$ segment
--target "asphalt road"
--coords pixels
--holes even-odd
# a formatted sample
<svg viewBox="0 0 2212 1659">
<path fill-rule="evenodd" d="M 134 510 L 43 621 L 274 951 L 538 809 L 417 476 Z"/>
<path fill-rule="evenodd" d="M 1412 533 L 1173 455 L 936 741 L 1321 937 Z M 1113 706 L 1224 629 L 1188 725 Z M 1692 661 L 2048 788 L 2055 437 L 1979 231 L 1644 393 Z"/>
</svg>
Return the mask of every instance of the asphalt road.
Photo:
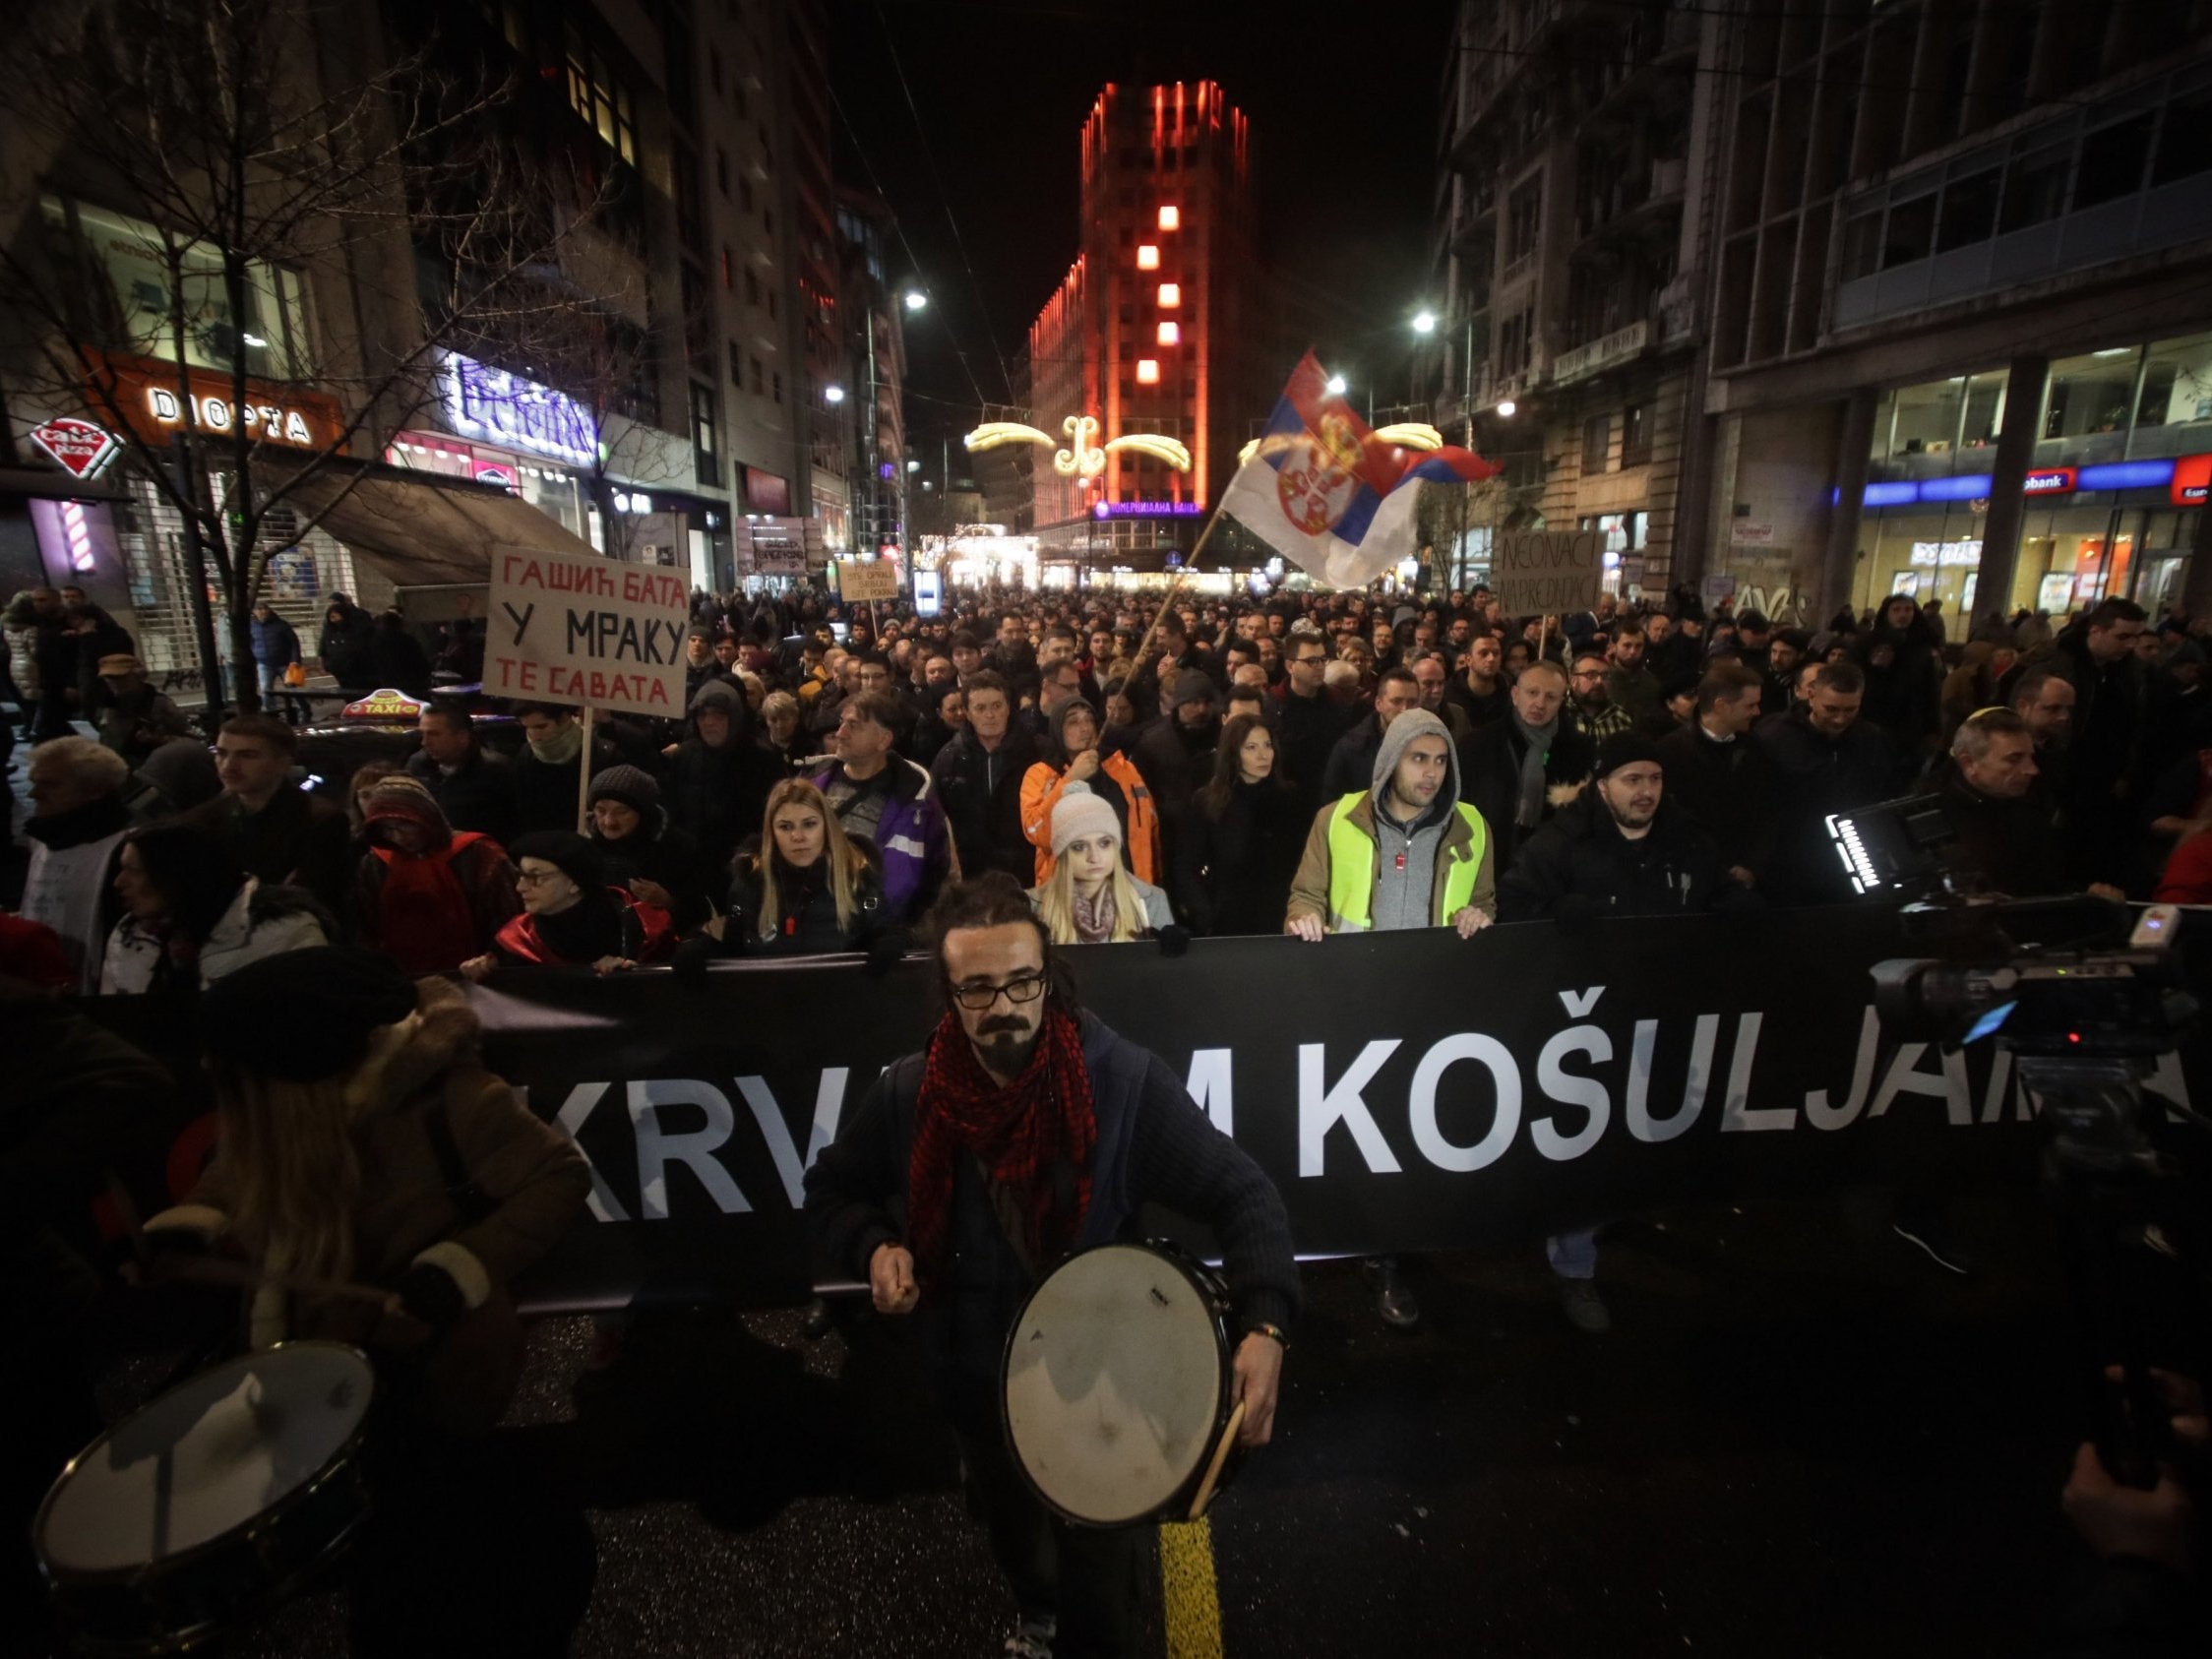
<svg viewBox="0 0 2212 1659">
<path fill-rule="evenodd" d="M 2076 1552 L 2056 1503 L 2084 1417 L 2071 1317 L 2043 1216 L 2031 1198 L 1968 1199 L 1961 1217 L 1985 1265 L 1967 1280 L 1941 1273 L 1889 1235 L 1879 1199 L 1860 1195 L 1801 1207 L 1685 1213 L 1611 1230 L 1598 1273 L 1616 1328 L 1594 1339 L 1567 1327 L 1538 1251 L 1416 1264 L 1427 1321 L 1410 1335 L 1381 1326 L 1357 1263 L 1311 1266 L 1274 1446 L 1251 1461 L 1211 1516 L 1223 1648 L 1228 1655 L 2031 1655 L 2042 1650 Z M 577 1655 L 977 1655 L 996 1652 L 1013 1611 L 954 1489 L 952 1456 L 871 1343 L 803 1339 L 796 1316 L 695 1312 L 641 1321 L 622 1363 L 577 1403 L 588 1322 L 550 1321 L 533 1331 L 531 1375 L 512 1428 L 587 1505 L 601 1559 Z M 235 1644 L 240 1655 L 316 1655 L 342 1651 L 334 1596 L 300 1602 Z"/>
</svg>

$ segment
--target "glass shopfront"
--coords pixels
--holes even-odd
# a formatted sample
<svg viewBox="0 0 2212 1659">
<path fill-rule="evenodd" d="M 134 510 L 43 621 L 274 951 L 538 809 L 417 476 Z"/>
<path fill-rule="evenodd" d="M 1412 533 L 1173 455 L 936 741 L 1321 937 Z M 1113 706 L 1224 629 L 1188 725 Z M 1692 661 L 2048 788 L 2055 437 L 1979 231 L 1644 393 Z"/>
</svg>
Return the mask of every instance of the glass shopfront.
<svg viewBox="0 0 2212 1659">
<path fill-rule="evenodd" d="M 2202 493 L 2184 486 L 2212 454 L 2212 332 L 2144 344 L 2109 347 L 2053 362 L 2040 403 L 2015 580 L 2003 606 L 2060 613 L 2111 596 L 2129 596 L 2154 611 L 2178 601 Z M 1999 369 L 1895 390 L 1877 407 L 1853 601 L 1864 610 L 1894 591 L 1940 600 L 1953 616 L 1999 602 L 1977 589 L 1996 442 L 2007 419 L 2008 376 Z"/>
<path fill-rule="evenodd" d="M 573 471 L 558 465 L 437 433 L 410 431 L 400 433 L 388 448 L 386 459 L 392 464 L 496 485 L 515 493 L 561 523 L 566 529 L 602 547 L 594 511 L 588 523 L 582 482 Z"/>
</svg>

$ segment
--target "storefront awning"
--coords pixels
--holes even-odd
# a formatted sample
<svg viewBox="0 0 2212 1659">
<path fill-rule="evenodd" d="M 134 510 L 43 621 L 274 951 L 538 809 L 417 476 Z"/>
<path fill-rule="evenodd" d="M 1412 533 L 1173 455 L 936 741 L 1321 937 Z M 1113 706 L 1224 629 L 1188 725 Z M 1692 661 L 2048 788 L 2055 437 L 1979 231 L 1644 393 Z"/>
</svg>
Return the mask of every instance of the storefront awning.
<svg viewBox="0 0 2212 1659">
<path fill-rule="evenodd" d="M 504 548 L 561 552 L 596 558 L 598 551 L 528 502 L 496 487 L 372 463 L 326 461 L 310 475 L 295 475 L 285 498 L 295 511 L 376 565 L 396 586 L 485 584 L 490 579 L 495 554 Z M 257 466 L 274 475 L 285 462 L 265 456 Z"/>
</svg>

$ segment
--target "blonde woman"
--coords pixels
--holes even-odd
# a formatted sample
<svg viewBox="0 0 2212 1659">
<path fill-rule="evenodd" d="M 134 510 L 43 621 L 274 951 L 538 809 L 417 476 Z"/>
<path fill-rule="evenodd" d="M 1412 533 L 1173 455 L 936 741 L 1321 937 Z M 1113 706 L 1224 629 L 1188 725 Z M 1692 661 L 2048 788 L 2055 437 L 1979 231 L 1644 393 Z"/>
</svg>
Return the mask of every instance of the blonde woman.
<svg viewBox="0 0 2212 1659">
<path fill-rule="evenodd" d="M 820 790 L 807 779 L 787 779 L 770 791 L 758 853 L 740 854 L 734 867 L 729 913 L 717 930 L 725 951 L 758 955 L 800 955 L 866 951 L 888 928 L 881 879 L 865 842 L 848 837 Z"/>
<path fill-rule="evenodd" d="M 1054 945 L 1113 943 L 1146 939 L 1175 925 L 1166 892 L 1131 875 L 1123 864 L 1120 821 L 1108 802 L 1079 781 L 1065 785 L 1051 811 L 1053 874 L 1028 894 Z"/>
</svg>

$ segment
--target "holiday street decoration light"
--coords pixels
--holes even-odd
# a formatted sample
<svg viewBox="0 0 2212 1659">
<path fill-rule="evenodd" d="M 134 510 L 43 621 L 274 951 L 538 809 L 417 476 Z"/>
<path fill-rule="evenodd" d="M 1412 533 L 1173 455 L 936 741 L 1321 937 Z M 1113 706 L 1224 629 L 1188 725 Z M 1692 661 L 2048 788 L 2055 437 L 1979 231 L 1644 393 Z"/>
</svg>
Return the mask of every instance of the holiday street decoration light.
<svg viewBox="0 0 2212 1659">
<path fill-rule="evenodd" d="M 1444 447 L 1444 438 L 1436 427 L 1423 423 L 1398 423 L 1375 429 L 1373 436 L 1382 442 L 1403 449 L 1426 453 L 1438 451 Z M 1262 439 L 1253 439 L 1243 446 L 1239 453 L 1239 466 L 1248 462 L 1260 450 Z"/>
<path fill-rule="evenodd" d="M 1094 479 L 1104 471 L 1109 454 L 1132 453 L 1157 459 L 1176 470 L 1190 472 L 1193 462 L 1188 448 L 1175 439 L 1151 433 L 1126 434 L 1099 445 L 1100 423 L 1094 415 L 1070 415 L 1062 421 L 1062 431 L 1070 441 L 1068 447 L 1059 447 L 1055 439 L 1040 429 L 1015 422 L 987 422 L 966 435 L 962 444 L 971 453 L 980 454 L 1018 443 L 1056 449 L 1053 468 L 1060 476 Z"/>
</svg>

